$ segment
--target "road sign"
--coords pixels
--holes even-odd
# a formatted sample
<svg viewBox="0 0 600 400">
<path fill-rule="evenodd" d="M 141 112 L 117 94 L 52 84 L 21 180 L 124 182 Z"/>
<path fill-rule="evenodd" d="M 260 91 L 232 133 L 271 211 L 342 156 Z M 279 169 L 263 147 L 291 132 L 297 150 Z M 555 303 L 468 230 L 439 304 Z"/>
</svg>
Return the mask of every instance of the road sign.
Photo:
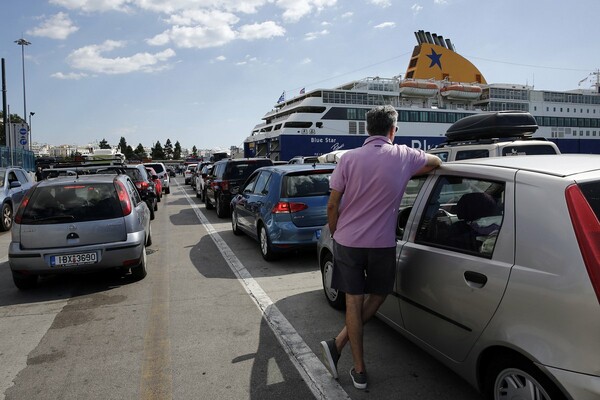
<svg viewBox="0 0 600 400">
<path fill-rule="evenodd" d="M 19 142 L 20 142 L 21 145 L 25 146 L 27 143 L 27 139 L 23 138 L 21 138 Z"/>
<path fill-rule="evenodd" d="M 20 134 L 22 135 L 26 135 L 27 133 L 27 129 L 25 128 L 21 128 L 19 131 Z"/>
</svg>

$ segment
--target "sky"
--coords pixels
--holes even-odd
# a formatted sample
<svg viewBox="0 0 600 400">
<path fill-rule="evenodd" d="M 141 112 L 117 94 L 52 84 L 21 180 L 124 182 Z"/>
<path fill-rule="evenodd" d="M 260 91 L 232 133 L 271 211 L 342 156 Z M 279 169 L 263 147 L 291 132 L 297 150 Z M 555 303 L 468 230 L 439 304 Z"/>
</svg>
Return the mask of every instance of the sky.
<svg viewBox="0 0 600 400">
<path fill-rule="evenodd" d="M 479 68 L 488 83 L 530 84 L 541 90 L 570 90 L 590 86 L 593 72 L 600 68 L 598 0 L 344 0 L 1 0 L 0 5 L 0 57 L 5 59 L 7 98 L 11 114 L 35 113 L 31 118 L 32 142 L 53 144 L 84 145 L 104 140 L 115 146 L 123 136 L 132 147 L 179 142 L 183 148 L 224 149 L 241 145 L 261 118 L 273 108 L 284 91 L 287 100 L 299 94 L 300 90 L 326 89 L 369 76 L 390 77 L 405 74 L 416 40 L 413 32 L 423 29 L 450 39 L 458 52 Z M 23 48 L 14 42 L 22 37 L 31 43 Z M 25 108 L 23 102 L 23 60 L 25 71 Z"/>
</svg>

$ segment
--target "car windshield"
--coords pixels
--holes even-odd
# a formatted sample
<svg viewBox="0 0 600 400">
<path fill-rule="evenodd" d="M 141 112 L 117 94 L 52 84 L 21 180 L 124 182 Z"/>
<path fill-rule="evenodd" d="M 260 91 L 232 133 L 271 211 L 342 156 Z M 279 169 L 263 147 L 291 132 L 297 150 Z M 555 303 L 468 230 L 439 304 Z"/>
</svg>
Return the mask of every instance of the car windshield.
<svg viewBox="0 0 600 400">
<path fill-rule="evenodd" d="M 332 171 L 328 170 L 326 171 L 308 171 L 304 173 L 285 176 L 283 182 L 283 197 L 298 197 L 321 196 L 329 194 L 329 182 Z"/>
<path fill-rule="evenodd" d="M 141 171 L 136 168 L 134 169 L 126 169 L 125 172 L 134 182 L 138 182 L 146 180 L 144 179 L 146 178 L 142 175 Z"/>
<path fill-rule="evenodd" d="M 89 221 L 122 217 L 122 209 L 114 185 L 110 183 L 77 183 L 65 186 L 54 186 L 38 187 L 33 193 L 23 212 L 21 224 L 47 224 Z"/>
<path fill-rule="evenodd" d="M 250 161 L 248 162 L 240 162 L 228 163 L 225 173 L 226 179 L 236 180 L 240 180 L 244 181 L 257 169 L 263 166 L 272 164 L 259 161 Z"/>
<path fill-rule="evenodd" d="M 155 171 L 158 174 L 162 173 L 164 170 L 162 166 L 163 165 L 157 164 L 149 164 Z"/>
</svg>

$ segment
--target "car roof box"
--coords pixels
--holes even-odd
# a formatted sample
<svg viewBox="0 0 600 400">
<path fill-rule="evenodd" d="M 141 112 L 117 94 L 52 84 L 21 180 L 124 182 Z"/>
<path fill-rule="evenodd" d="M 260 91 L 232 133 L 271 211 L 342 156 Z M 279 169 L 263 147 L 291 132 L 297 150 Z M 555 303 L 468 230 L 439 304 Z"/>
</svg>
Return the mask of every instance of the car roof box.
<svg viewBox="0 0 600 400">
<path fill-rule="evenodd" d="M 517 111 L 502 111 L 500 112 L 476 114 L 463 118 L 456 122 L 447 130 L 446 135 L 448 141 L 458 141 L 495 138 L 518 137 L 531 136 L 538 128 L 536 120 L 529 112 Z"/>
</svg>

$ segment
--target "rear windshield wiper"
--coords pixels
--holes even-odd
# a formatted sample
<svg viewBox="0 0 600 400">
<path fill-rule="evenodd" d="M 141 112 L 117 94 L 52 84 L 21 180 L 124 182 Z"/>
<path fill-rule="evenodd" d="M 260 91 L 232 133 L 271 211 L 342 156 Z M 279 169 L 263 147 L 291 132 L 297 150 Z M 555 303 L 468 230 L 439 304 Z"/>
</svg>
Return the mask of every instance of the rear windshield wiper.
<svg viewBox="0 0 600 400">
<path fill-rule="evenodd" d="M 63 215 L 58 215 L 41 218 L 34 218 L 30 221 L 33 222 L 44 222 L 56 220 L 56 221 L 67 220 L 71 220 L 75 219 L 75 217 L 71 215 L 61 214 Z"/>
</svg>

